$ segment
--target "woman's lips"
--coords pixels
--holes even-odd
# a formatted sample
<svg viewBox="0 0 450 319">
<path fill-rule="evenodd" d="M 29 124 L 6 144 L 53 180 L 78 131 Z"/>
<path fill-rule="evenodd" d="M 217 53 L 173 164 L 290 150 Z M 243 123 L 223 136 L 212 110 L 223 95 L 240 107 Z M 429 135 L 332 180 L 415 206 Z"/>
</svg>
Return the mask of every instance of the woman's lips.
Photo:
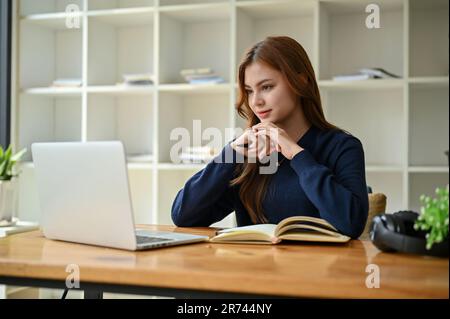
<svg viewBox="0 0 450 319">
<path fill-rule="evenodd" d="M 271 110 L 267 110 L 263 112 L 257 112 L 257 114 L 260 118 L 264 118 L 268 117 L 270 113 L 273 110 L 269 109 Z"/>
</svg>

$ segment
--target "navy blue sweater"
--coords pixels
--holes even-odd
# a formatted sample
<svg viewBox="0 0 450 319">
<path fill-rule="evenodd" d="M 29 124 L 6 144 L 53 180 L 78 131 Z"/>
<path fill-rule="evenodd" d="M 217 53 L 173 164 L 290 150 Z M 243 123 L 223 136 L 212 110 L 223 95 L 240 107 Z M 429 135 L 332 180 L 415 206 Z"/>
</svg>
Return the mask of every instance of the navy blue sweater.
<svg viewBox="0 0 450 319">
<path fill-rule="evenodd" d="M 368 213 L 368 197 L 366 183 L 364 153 L 361 142 L 355 137 L 344 132 L 333 130 L 321 130 L 312 126 L 297 143 L 304 149 L 289 161 L 279 152 L 280 165 L 275 174 L 271 177 L 263 203 L 263 208 L 268 222 L 276 224 L 286 217 L 302 215 L 323 218 L 333 225 L 342 233 L 354 238 L 359 237 L 364 229 Z M 176 196 L 172 208 L 172 220 L 179 227 L 208 226 L 221 220 L 235 210 L 238 226 L 250 225 L 252 222 L 238 195 L 238 186 L 229 187 L 229 183 L 235 176 L 236 163 L 225 163 L 225 154 L 230 151 L 236 157 L 236 153 L 228 143 L 219 156 L 222 161 L 212 161 L 203 169 L 190 178 Z"/>
</svg>

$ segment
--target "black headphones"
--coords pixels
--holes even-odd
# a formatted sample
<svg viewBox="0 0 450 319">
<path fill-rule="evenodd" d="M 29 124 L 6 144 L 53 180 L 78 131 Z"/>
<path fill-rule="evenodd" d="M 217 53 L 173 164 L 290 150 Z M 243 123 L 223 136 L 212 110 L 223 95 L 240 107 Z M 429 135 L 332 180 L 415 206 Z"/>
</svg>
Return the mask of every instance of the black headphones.
<svg viewBox="0 0 450 319">
<path fill-rule="evenodd" d="M 419 215 L 418 213 L 411 211 L 400 211 L 393 214 L 382 214 L 374 217 L 371 225 L 370 234 L 370 239 L 377 248 L 383 251 L 390 252 L 395 251 L 408 253 L 441 257 L 449 257 L 449 245 L 448 238 L 440 243 L 434 244 L 430 250 L 426 250 L 426 232 L 419 230 L 415 230 L 413 226 Z"/>
</svg>

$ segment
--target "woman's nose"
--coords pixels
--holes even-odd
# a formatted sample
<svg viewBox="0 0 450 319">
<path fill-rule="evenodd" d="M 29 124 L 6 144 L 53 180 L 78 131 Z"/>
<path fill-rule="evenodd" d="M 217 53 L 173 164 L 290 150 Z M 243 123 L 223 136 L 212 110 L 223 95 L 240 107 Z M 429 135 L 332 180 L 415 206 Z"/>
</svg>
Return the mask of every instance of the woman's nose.
<svg viewBox="0 0 450 319">
<path fill-rule="evenodd" d="M 255 93 L 253 96 L 253 100 L 252 102 L 254 103 L 251 103 L 255 106 L 263 105 L 264 103 L 264 101 L 260 95 L 260 94 Z"/>
</svg>

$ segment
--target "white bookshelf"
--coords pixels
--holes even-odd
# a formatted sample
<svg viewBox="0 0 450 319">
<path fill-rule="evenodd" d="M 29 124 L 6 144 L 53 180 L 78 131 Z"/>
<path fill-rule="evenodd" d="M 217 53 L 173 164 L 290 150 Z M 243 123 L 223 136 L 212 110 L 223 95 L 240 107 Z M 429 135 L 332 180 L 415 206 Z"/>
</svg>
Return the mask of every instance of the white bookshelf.
<svg viewBox="0 0 450 319">
<path fill-rule="evenodd" d="M 329 120 L 360 138 L 365 148 L 368 185 L 388 196 L 388 212 L 407 208 L 418 209 L 418 198 L 421 193 L 431 194 L 436 186 L 448 184 L 448 160 L 444 153 L 448 148 L 448 88 L 448 0 L 391 0 L 377 1 L 381 10 L 381 29 L 367 29 L 365 6 L 373 1 L 359 0 L 134 0 L 66 0 L 17 0 L 15 52 L 16 73 L 13 136 L 18 149 L 40 141 L 86 141 L 120 139 L 129 153 L 153 154 L 152 162 L 129 162 L 130 182 L 136 223 L 172 224 L 170 214 L 173 199 L 186 180 L 205 166 L 201 164 L 175 164 L 170 161 L 170 133 L 173 128 L 184 127 L 193 134 L 193 120 L 202 120 L 202 129 L 217 127 L 225 134 L 225 129 L 244 125 L 233 108 L 237 97 L 236 74 L 240 59 L 247 48 L 268 35 L 288 35 L 298 40 L 307 50 L 316 72 L 325 111 Z M 22 168 L 19 214 L 21 218 L 39 221 L 40 217 L 31 153 L 30 151 Z M 332 81 L 333 75 L 355 73 L 360 67 L 382 67 L 402 77 L 397 79 L 342 83 Z M 222 85 L 186 85 L 179 74 L 181 68 L 211 67 L 226 80 Z M 119 84 L 124 73 L 148 73 L 155 74 L 155 84 L 147 87 L 126 87 Z M 67 29 L 65 7 L 73 2 L 80 7 L 81 29 Z M 83 79 L 83 87 L 71 89 L 52 88 L 52 80 L 62 77 Z M 233 225 L 232 216 L 221 225 Z M 197 146 L 203 141 L 190 141 Z M 221 140 L 221 147 L 229 140 Z"/>
</svg>

